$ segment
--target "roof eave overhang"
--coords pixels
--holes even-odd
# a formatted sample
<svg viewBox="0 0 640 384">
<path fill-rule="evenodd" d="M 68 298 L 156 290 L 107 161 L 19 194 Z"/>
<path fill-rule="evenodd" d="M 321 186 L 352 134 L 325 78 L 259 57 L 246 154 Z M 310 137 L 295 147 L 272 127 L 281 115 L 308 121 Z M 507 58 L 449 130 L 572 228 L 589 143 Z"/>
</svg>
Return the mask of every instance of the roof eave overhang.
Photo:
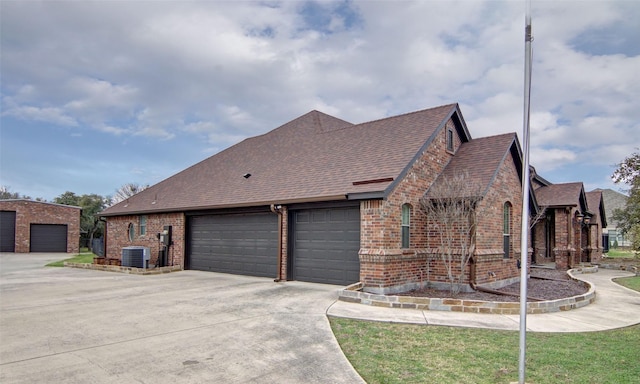
<svg viewBox="0 0 640 384">
<path fill-rule="evenodd" d="M 386 196 L 385 191 L 376 191 L 372 192 L 365 192 L 353 193 L 347 194 L 347 199 L 350 200 L 381 200 L 385 198 Z"/>
<path fill-rule="evenodd" d="M 232 204 L 206 205 L 187 207 L 179 207 L 152 209 L 141 209 L 124 212 L 104 213 L 100 213 L 99 216 L 104 217 L 111 217 L 137 215 L 150 214 L 156 214 L 182 212 L 214 210 L 257 207 L 269 206 L 273 204 L 280 205 L 285 205 L 305 203 L 335 201 L 347 200 L 348 196 L 344 193 L 339 195 L 318 196 L 314 197 L 289 199 L 260 201 Z"/>
</svg>

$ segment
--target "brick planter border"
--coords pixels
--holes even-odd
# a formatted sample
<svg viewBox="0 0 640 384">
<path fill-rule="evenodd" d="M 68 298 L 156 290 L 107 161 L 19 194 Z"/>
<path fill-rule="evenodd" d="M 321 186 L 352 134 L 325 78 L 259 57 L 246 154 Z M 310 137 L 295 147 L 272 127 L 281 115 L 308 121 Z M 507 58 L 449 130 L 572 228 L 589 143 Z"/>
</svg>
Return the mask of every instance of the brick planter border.
<svg viewBox="0 0 640 384">
<path fill-rule="evenodd" d="M 125 267 L 117 265 L 100 264 L 82 263 L 78 263 L 64 262 L 64 266 L 73 268 L 88 269 L 103 271 L 140 275 L 154 275 L 173 272 L 182 271 L 182 266 L 172 266 L 156 268 L 148 268 L 148 269 L 132 267 Z"/>
<path fill-rule="evenodd" d="M 407 308 L 412 309 L 497 314 L 512 315 L 520 313 L 520 302 L 500 302 L 473 300 L 445 298 L 433 298 L 385 295 L 362 292 L 363 283 L 355 283 L 340 291 L 338 299 L 342 301 L 387 308 Z M 577 279 L 573 274 L 582 273 L 597 273 L 597 267 L 585 267 L 569 270 L 568 274 L 572 279 L 580 281 L 589 285 L 589 290 L 584 294 L 562 299 L 527 303 L 527 314 L 533 314 L 550 313 L 570 310 L 583 307 L 595 301 L 596 295 L 595 287 L 590 283 Z"/>
</svg>

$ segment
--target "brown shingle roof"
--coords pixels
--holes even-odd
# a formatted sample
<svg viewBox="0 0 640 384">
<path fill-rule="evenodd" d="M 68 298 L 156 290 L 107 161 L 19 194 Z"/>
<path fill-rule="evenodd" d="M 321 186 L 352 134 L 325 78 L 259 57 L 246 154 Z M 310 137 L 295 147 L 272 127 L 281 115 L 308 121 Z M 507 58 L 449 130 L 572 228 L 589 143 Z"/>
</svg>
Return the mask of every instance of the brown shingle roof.
<svg viewBox="0 0 640 384">
<path fill-rule="evenodd" d="M 316 201 L 345 198 L 346 194 L 384 191 L 403 171 L 421 149 L 458 109 L 456 103 L 356 125 L 316 111 L 308 113 L 268 133 L 247 139 L 186 169 L 179 173 L 104 211 L 104 216 L 159 211 L 177 211 L 213 208 L 251 206 L 302 201 Z M 357 183 L 379 179 L 379 182 Z M 247 179 L 244 174 L 252 174 Z"/>
<path fill-rule="evenodd" d="M 595 222 L 595 220 L 600 220 L 603 228 L 607 226 L 606 216 L 602 191 L 598 190 L 595 190 L 590 192 L 586 192 L 586 197 L 587 201 L 588 209 L 593 215 L 592 222 Z"/>
<path fill-rule="evenodd" d="M 574 183 L 553 184 L 536 189 L 535 192 L 538 202 L 542 206 L 550 206 L 554 207 L 569 206 L 575 206 L 582 210 L 585 209 L 584 193 L 583 184 L 580 182 L 572 182 Z"/>
<path fill-rule="evenodd" d="M 515 133 L 509 133 L 490 137 L 478 138 L 462 144 L 453 158 L 442 173 L 438 177 L 431 188 L 427 192 L 426 197 L 445 197 L 443 196 L 434 196 L 433 193 L 438 190 L 440 185 L 445 179 L 464 174 L 467 179 L 464 183 L 473 189 L 473 194 L 477 193 L 480 196 L 484 196 L 494 180 L 501 165 L 511 150 L 516 163 L 516 167 L 521 174 L 521 164 L 519 164 L 520 159 L 519 148 L 517 142 L 517 137 Z"/>
</svg>

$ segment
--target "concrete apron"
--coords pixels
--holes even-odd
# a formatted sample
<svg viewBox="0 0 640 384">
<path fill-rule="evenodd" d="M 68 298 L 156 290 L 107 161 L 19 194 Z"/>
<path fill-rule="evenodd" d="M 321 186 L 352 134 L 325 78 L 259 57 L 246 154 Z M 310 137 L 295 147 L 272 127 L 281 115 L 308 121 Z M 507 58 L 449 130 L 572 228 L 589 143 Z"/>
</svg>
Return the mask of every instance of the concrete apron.
<svg viewBox="0 0 640 384">
<path fill-rule="evenodd" d="M 130 275 L 79 269 L 42 267 L 44 259 L 51 261 L 51 255 L 24 255 L 2 254 L 0 258 L 1 275 L 0 286 L 0 383 L 32 382 L 99 383 L 210 383 L 214 382 L 235 383 L 302 383 L 354 383 L 363 382 L 344 356 L 331 331 L 325 311 L 336 299 L 337 286 L 295 282 L 275 283 L 271 279 L 246 277 L 194 271 L 147 276 Z M 69 256 L 58 254 L 60 260 Z"/>
</svg>

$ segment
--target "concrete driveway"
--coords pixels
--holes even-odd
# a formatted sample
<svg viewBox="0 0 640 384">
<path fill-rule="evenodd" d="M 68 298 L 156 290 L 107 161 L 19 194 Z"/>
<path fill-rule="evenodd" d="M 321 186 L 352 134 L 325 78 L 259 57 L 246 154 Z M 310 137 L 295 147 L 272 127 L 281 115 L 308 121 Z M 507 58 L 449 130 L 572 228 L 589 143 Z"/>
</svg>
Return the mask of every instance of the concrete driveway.
<svg viewBox="0 0 640 384">
<path fill-rule="evenodd" d="M 69 257 L 64 254 L 0 254 L 0 382 L 5 383 L 89 383 L 363 383 L 361 379 L 343 355 L 331 331 L 326 315 L 326 309 L 336 301 L 337 286 L 295 282 L 275 283 L 270 279 L 191 271 L 185 271 L 160 275 L 139 276 L 79 269 L 42 267 L 48 261 Z"/>
</svg>

